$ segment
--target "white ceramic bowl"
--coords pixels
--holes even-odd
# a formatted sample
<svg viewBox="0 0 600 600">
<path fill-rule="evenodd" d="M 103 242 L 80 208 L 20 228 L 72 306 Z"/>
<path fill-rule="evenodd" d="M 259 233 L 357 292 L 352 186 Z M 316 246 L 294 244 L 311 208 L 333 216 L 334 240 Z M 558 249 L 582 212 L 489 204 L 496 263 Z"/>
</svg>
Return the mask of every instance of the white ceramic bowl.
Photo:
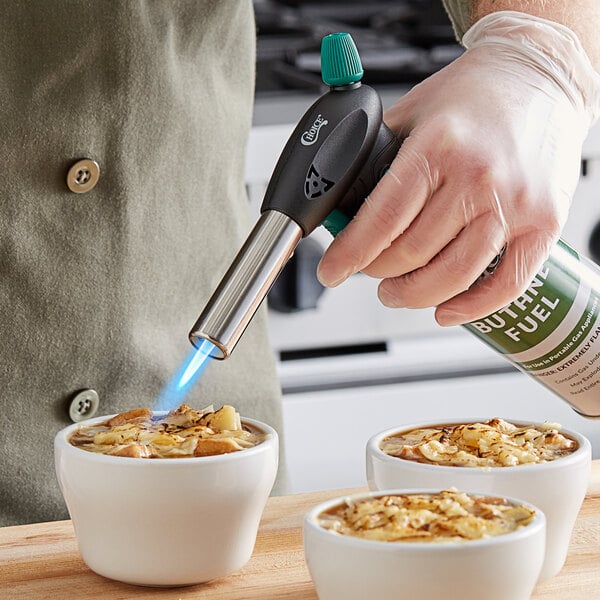
<svg viewBox="0 0 600 600">
<path fill-rule="evenodd" d="M 356 500 L 371 496 L 432 492 L 438 490 L 394 490 L 373 492 L 338 498 L 319 504 L 305 515 L 303 527 L 305 558 L 320 600 L 404 600 L 450 598 L 465 600 L 525 600 L 530 598 L 543 562 L 545 531 L 545 516 L 537 509 L 533 522 L 528 525 L 510 533 L 486 539 L 461 542 L 420 543 L 416 542 L 380 542 L 337 534 L 325 529 L 318 524 L 318 515 L 350 498 Z"/>
<path fill-rule="evenodd" d="M 223 455 L 187 458 L 141 459 L 96 454 L 73 446 L 67 440 L 77 427 L 104 421 L 111 416 L 103 416 L 72 425 L 60 431 L 55 438 L 55 462 L 57 477 L 73 523 L 81 555 L 91 570 L 109 578 L 133 584 L 155 586 L 170 586 L 196 584 L 227 575 L 241 568 L 249 559 L 253 550 L 260 519 L 275 479 L 278 463 L 278 437 L 276 431 L 265 423 L 243 418 L 242 423 L 268 434 L 269 438 L 255 447 Z"/>
<path fill-rule="evenodd" d="M 571 430 L 561 429 L 562 433 L 576 440 L 579 446 L 573 453 L 550 462 L 495 468 L 441 466 L 420 463 L 387 455 L 379 448 L 383 439 L 394 434 L 413 429 L 441 425 L 430 421 L 392 428 L 372 436 L 366 446 L 366 466 L 368 485 L 371 490 L 424 487 L 435 488 L 447 488 L 453 486 L 460 490 L 472 490 L 479 493 L 517 498 L 539 507 L 545 514 L 547 521 L 546 550 L 544 564 L 540 576 L 540 581 L 550 578 L 560 571 L 565 561 L 574 524 L 587 490 L 591 466 L 591 444 L 584 436 Z M 466 420 L 442 422 L 449 425 L 464 424 Z M 518 425 L 533 425 L 531 422 L 509 420 Z M 472 422 L 486 422 L 486 418 L 473 420 Z"/>
</svg>

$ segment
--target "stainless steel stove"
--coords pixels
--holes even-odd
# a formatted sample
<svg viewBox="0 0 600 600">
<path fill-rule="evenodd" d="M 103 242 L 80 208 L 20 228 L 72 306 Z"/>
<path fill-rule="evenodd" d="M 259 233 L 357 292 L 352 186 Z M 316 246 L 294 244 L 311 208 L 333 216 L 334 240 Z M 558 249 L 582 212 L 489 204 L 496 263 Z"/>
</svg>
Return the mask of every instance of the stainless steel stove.
<svg viewBox="0 0 600 600">
<path fill-rule="evenodd" d="M 320 75 L 320 43 L 323 36 L 336 31 L 350 32 L 360 52 L 365 72 L 363 83 L 374 86 L 382 86 L 404 84 L 413 85 L 447 64 L 463 51 L 456 42 L 451 25 L 439 0 L 395 0 L 368 2 L 360 0 L 317 1 L 285 0 L 254 0 L 258 35 L 257 52 L 257 99 L 280 96 L 292 91 L 315 93 L 324 91 Z"/>
</svg>

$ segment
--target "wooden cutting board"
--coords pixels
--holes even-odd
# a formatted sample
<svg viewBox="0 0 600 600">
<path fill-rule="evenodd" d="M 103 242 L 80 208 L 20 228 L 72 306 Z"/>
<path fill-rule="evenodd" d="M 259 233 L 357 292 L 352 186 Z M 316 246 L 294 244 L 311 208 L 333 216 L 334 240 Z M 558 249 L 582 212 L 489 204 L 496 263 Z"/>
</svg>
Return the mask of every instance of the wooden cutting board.
<svg viewBox="0 0 600 600">
<path fill-rule="evenodd" d="M 191 587 L 164 589 L 136 587 L 108 580 L 90 571 L 79 556 L 71 522 L 66 521 L 36 524 L 0 529 L 0 600 L 49 600 L 90 599 L 125 600 L 134 598 L 179 600 L 196 598 L 204 600 L 222 599 L 241 600 L 313 600 L 317 597 L 304 561 L 301 528 L 303 515 L 311 507 L 324 500 L 348 493 L 360 491 L 355 489 L 312 493 L 270 498 L 263 516 L 253 556 L 244 569 L 223 579 Z M 592 600 L 600 598 L 600 459 L 593 462 L 590 486 L 574 530 L 568 559 L 560 574 L 536 588 L 533 599 L 578 600 Z"/>
</svg>

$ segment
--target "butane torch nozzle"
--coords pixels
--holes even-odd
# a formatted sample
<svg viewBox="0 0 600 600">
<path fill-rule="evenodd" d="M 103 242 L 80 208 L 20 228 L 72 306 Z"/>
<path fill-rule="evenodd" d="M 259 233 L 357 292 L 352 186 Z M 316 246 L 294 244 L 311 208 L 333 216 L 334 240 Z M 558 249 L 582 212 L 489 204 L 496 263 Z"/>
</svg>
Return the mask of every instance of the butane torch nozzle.
<svg viewBox="0 0 600 600">
<path fill-rule="evenodd" d="M 190 332 L 189 337 L 192 344 L 197 348 L 204 338 L 216 346 L 211 356 L 218 359 L 228 358 L 258 308 L 281 271 L 293 253 L 303 234 L 302 228 L 292 219 L 283 213 L 273 210 L 267 210 L 262 214 Z"/>
</svg>

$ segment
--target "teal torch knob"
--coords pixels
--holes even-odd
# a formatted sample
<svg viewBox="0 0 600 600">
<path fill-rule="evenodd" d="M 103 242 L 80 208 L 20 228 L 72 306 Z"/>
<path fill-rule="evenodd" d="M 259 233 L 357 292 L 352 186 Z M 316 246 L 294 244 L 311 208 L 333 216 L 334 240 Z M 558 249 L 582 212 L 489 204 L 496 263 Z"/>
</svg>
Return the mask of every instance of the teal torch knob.
<svg viewBox="0 0 600 600">
<path fill-rule="evenodd" d="M 327 85 L 334 86 L 344 86 L 360 81 L 363 75 L 363 70 L 359 54 L 350 33 L 340 33 L 329 34 L 323 38 L 321 46 L 321 63 L 322 79 Z"/>
</svg>

